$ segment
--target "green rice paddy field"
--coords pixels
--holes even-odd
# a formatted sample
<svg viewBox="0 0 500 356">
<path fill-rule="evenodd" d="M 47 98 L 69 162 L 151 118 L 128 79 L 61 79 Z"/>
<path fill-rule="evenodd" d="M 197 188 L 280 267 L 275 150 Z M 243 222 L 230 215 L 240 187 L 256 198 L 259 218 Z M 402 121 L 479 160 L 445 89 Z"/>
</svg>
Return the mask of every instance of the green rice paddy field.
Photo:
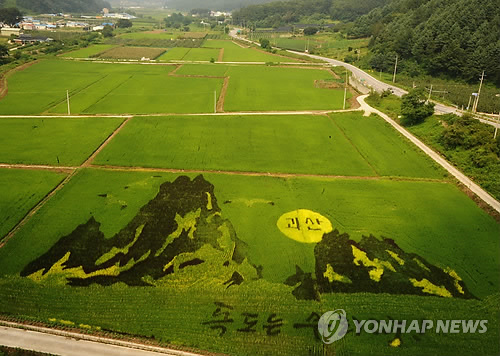
<svg viewBox="0 0 500 356">
<path fill-rule="evenodd" d="M 65 177 L 65 173 L 57 173 L 45 171 L 23 170 L 0 169 L 0 220 L 0 237 L 2 238 L 47 194 Z"/>
<path fill-rule="evenodd" d="M 45 60 L 9 77 L 9 94 L 0 101 L 0 114 L 66 114 L 66 90 L 70 91 L 72 114 L 96 114 L 92 117 L 0 118 L 0 243 L 0 316 L 89 332 L 110 331 L 164 345 L 234 355 L 496 355 L 500 353 L 500 239 L 500 223 L 469 198 L 444 171 L 378 116 L 364 117 L 358 112 L 305 115 L 240 113 L 244 111 L 313 110 L 341 109 L 344 90 L 320 88 L 317 81 L 332 81 L 331 71 L 258 65 L 220 64 L 149 65 L 97 63 L 61 60 Z M 355 335 L 353 319 L 409 320 L 489 320 L 487 333 L 365 333 Z M 334 309 L 345 309 L 350 324 L 346 337 L 325 346 L 316 331 L 319 315 Z M 267 61 L 269 54 L 242 48 L 231 42 L 212 40 L 194 51 L 191 58 L 208 58 L 224 47 L 224 61 L 234 58 Z M 3 239 L 31 209 L 73 171 L 73 175 L 7 240 Z M 223 103 L 225 115 L 213 115 L 214 91 Z M 44 170 L 14 168 L 8 164 L 45 164 Z M 130 118 L 98 117 L 98 114 L 146 114 Z M 192 50 L 174 49 L 165 54 L 185 58 Z M 224 77 L 229 83 L 221 98 Z"/>
<path fill-rule="evenodd" d="M 335 343 L 328 350 L 347 350 L 352 354 L 363 354 L 371 349 L 373 354 L 411 354 L 424 350 L 431 353 L 442 350 L 459 354 L 480 350 L 486 355 L 497 347 L 498 305 L 494 296 L 498 288 L 498 224 L 451 184 L 439 182 L 416 182 L 381 180 L 372 181 L 341 179 L 248 177 L 207 174 L 203 176 L 216 187 L 214 191 L 223 217 L 231 221 L 239 238 L 249 245 L 248 259 L 262 267 L 262 278 L 229 288 L 221 284 L 231 276 L 223 269 L 204 273 L 187 268 L 167 278 L 160 287 L 133 287 L 120 283 L 110 286 L 71 287 L 57 282 L 36 282 L 19 276 L 24 267 L 58 242 L 59 237 L 68 234 L 93 217 L 108 240 L 119 232 L 158 191 L 160 184 L 176 179 L 178 175 L 156 172 L 119 172 L 88 168 L 77 174 L 0 252 L 2 313 L 32 318 L 55 325 L 73 325 L 77 327 L 112 330 L 151 337 L 166 343 L 242 355 L 263 354 L 304 354 L 309 348 L 322 348 L 310 328 L 299 330 L 293 324 L 304 322 L 312 311 L 320 313 L 341 307 L 355 317 L 384 318 L 469 319 L 489 319 L 489 333 L 482 335 L 438 335 L 431 333 L 417 336 L 404 335 L 400 338 L 406 347 L 395 350 L 387 344 L 397 335 L 387 334 L 354 336 L 348 334 L 341 343 Z M 381 294 L 325 294 L 320 301 L 295 299 L 291 293 L 293 288 L 282 283 L 298 266 L 307 273 L 314 270 L 314 244 L 299 243 L 288 238 L 275 227 L 280 214 L 301 207 L 319 212 L 329 219 L 335 228 L 348 233 L 358 242 L 362 234 L 391 237 L 406 251 L 417 253 L 428 261 L 444 267 L 452 266 L 479 300 Z M 217 307 L 216 302 L 232 306 L 231 315 L 234 321 L 223 336 L 206 324 Z M 239 331 L 245 326 L 243 313 L 258 313 L 259 328 L 251 337 Z M 274 313 L 284 322 L 278 337 L 267 335 L 264 326 L 269 315 Z M 474 236 L 474 244 L 462 236 Z"/>
<path fill-rule="evenodd" d="M 62 57 L 73 58 L 89 58 L 95 55 L 97 55 L 110 49 L 114 47 L 113 45 L 103 44 L 95 44 L 97 45 L 92 45 L 88 47 L 69 52 L 63 55 L 62 56 Z"/>
<path fill-rule="evenodd" d="M 0 119 L 0 132 L 7 133 L 2 140 L 3 145 L 0 151 L 0 162 L 14 164 L 43 164 L 69 166 L 81 164 L 124 120 L 120 118 L 79 118 L 63 119 L 59 118 L 49 119 L 32 119 L 23 118 L 19 119 Z"/>
<path fill-rule="evenodd" d="M 364 118 L 361 113 L 354 113 L 313 116 L 222 116 L 215 119 L 207 116 L 135 118 L 129 123 L 115 140 L 102 151 L 95 163 L 105 165 L 158 167 L 184 169 L 243 171 L 361 176 L 401 176 L 442 179 L 444 173 L 430 162 L 426 157 L 398 135 L 379 117 Z M 364 140 L 370 134 L 371 141 Z"/>
<path fill-rule="evenodd" d="M 36 64 L 23 71 L 13 74 L 8 81 L 9 90 L 6 97 L 0 101 L 0 113 L 5 114 L 35 114 L 44 113 L 63 114 L 67 112 L 66 89 L 70 92 L 71 114 L 136 114 L 159 113 L 213 113 L 215 91 L 220 98 L 222 88 L 223 78 L 213 78 L 214 65 L 190 66 L 194 71 L 196 76 L 184 77 L 169 75 L 176 67 L 171 65 L 118 64 L 87 62 L 47 60 Z M 223 71 L 230 79 L 224 107 L 226 111 L 337 109 L 342 107 L 343 90 L 319 88 L 315 86 L 315 81 L 331 79 L 332 75 L 327 70 L 254 66 L 232 66 L 227 69 L 223 66 L 216 71 L 219 76 Z M 47 86 L 34 86 L 33 83 L 51 83 Z M 188 69 L 181 74 L 190 74 Z M 194 49 L 200 52 L 205 49 Z M 192 58 L 197 58 L 195 53 Z"/>
</svg>

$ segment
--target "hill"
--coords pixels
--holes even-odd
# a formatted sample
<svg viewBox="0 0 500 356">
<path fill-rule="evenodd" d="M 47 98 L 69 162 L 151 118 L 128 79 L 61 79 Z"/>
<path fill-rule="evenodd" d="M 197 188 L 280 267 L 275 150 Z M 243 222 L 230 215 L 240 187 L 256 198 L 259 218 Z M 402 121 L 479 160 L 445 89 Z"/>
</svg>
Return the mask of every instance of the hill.
<svg viewBox="0 0 500 356">
<path fill-rule="evenodd" d="M 0 0 L 0 7 L 6 6 L 16 6 L 25 11 L 40 13 L 78 12 L 92 13 L 101 11 L 104 8 L 111 8 L 110 4 L 106 1 L 100 0 L 20 0 L 10 1 Z"/>
<path fill-rule="evenodd" d="M 258 27 L 276 27 L 288 23 L 295 23 L 300 21 L 304 17 L 312 17 L 316 19 L 331 20 L 352 21 L 364 14 L 366 14 L 375 8 L 388 4 L 388 0 L 368 0 L 360 2 L 355 2 L 348 0 L 292 0 L 290 1 L 280 1 L 259 5 L 252 5 L 235 12 L 233 17 L 236 24 L 243 21 L 250 22 L 256 22 Z"/>
<path fill-rule="evenodd" d="M 228 11 L 232 11 L 247 6 L 272 2 L 274 0 L 208 0 L 210 1 L 202 0 L 166 0 L 166 6 L 169 8 L 186 11 L 197 8 L 207 8 L 211 10 Z"/>
<path fill-rule="evenodd" d="M 393 65 L 396 53 L 404 61 L 406 71 L 418 73 L 420 69 L 432 75 L 444 74 L 450 77 L 463 79 L 476 82 L 484 69 L 489 82 L 500 84 L 500 11 L 497 0 L 395 0 L 384 6 L 373 10 L 356 20 L 349 33 L 350 37 L 363 37 L 372 36 L 371 48 L 376 54 L 370 63 L 376 68 L 384 70 Z"/>
</svg>

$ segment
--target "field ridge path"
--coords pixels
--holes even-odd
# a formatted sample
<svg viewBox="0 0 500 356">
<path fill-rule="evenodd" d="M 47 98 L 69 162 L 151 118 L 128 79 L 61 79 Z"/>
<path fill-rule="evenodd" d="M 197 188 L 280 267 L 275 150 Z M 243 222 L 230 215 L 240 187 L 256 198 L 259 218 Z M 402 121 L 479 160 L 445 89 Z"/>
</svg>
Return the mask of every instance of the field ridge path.
<svg viewBox="0 0 500 356">
<path fill-rule="evenodd" d="M 28 222 L 31 218 L 34 215 L 60 190 L 74 177 L 79 168 L 84 168 L 89 167 L 96 156 L 119 132 L 132 117 L 130 116 L 120 124 L 99 146 L 79 167 L 67 167 L 59 166 L 61 167 L 54 166 L 54 169 L 66 170 L 70 170 L 69 174 L 34 206 L 8 233 L 0 242 L 0 249 L 16 234 L 18 230 Z M 10 165 L 0 164 L 0 168 L 21 168 L 28 169 L 29 165 Z M 35 165 L 30 167 L 36 167 L 39 169 L 49 169 L 50 166 L 39 165 Z"/>
<path fill-rule="evenodd" d="M 119 125 L 106 139 L 88 158 L 80 167 L 81 168 L 89 167 L 92 163 L 92 162 L 95 158 L 109 143 L 123 128 L 132 118 L 132 116 L 130 116 Z"/>
<path fill-rule="evenodd" d="M 26 214 L 5 236 L 0 243 L 0 249 L 17 233 L 19 229 L 27 223 L 31 218 L 34 215 L 61 189 L 68 183 L 78 170 L 73 170 L 57 185 L 46 195 L 29 211 Z"/>
</svg>

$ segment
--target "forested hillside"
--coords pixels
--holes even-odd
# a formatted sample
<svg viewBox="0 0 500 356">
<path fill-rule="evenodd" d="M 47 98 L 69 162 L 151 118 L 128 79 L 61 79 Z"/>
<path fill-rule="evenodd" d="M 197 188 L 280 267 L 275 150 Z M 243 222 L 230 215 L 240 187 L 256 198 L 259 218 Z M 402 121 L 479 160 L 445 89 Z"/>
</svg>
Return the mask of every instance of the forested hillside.
<svg viewBox="0 0 500 356">
<path fill-rule="evenodd" d="M 14 2 L 17 7 L 23 10 L 39 13 L 77 12 L 98 12 L 105 8 L 110 8 L 110 4 L 106 1 L 100 0 L 22 0 L 10 1 L 0 0 L 0 6 L 11 6 Z"/>
<path fill-rule="evenodd" d="M 363 1 L 341 0 L 292 0 L 290 1 L 279 1 L 266 4 L 249 6 L 233 13 L 233 18 L 236 24 L 243 21 L 256 23 L 258 27 L 277 27 L 284 24 L 299 22 L 303 16 L 313 16 L 319 19 L 327 19 L 347 21 L 352 21 L 360 16 L 369 12 L 373 9 L 387 4 L 389 0 L 367 0 Z"/>
<path fill-rule="evenodd" d="M 186 11 L 197 8 L 207 8 L 211 10 L 227 11 L 231 11 L 237 9 L 247 6 L 266 3 L 273 1 L 274 0 L 166 0 L 166 4 L 168 8 Z"/>
<path fill-rule="evenodd" d="M 409 73 L 423 70 L 433 75 L 443 74 L 476 82 L 484 69 L 487 80 L 500 85 L 500 8 L 498 0 L 395 0 L 385 6 L 375 9 L 357 20 L 348 34 L 352 37 L 363 37 L 372 36 L 371 48 L 376 54 L 370 62 L 376 69 L 387 70 L 394 64 L 396 54 L 403 60 L 402 64 Z"/>
</svg>

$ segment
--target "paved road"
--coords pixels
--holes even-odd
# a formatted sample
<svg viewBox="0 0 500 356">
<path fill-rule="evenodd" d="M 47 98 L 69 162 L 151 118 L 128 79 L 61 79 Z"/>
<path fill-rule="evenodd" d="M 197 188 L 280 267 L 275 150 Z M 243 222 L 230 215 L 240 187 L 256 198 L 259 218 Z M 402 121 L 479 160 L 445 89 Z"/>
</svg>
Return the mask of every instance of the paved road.
<svg viewBox="0 0 500 356">
<path fill-rule="evenodd" d="M 361 81 L 367 86 L 374 89 L 375 91 L 380 92 L 389 89 L 396 95 L 400 97 L 408 93 L 407 91 L 396 86 L 385 83 L 379 80 L 362 70 L 350 64 L 337 60 L 326 57 L 296 51 L 288 50 L 288 52 L 321 60 L 336 66 L 342 66 L 351 71 L 354 77 Z M 439 114 L 447 114 L 452 113 L 461 116 L 463 113 L 456 108 L 445 105 L 432 100 L 435 105 L 435 111 Z M 230 32 L 231 36 L 237 39 L 258 44 L 257 43 L 244 38 L 237 35 L 237 29 L 235 29 Z M 477 118 L 484 123 L 500 128 L 500 123 Z"/>
<path fill-rule="evenodd" d="M 66 356 L 149 356 L 200 356 L 199 354 L 139 344 L 75 333 L 35 327 L 32 328 L 47 331 L 43 332 L 32 330 L 27 330 L 4 326 L 0 326 L 0 345 L 16 348 L 20 348 L 57 355 Z"/>
</svg>

